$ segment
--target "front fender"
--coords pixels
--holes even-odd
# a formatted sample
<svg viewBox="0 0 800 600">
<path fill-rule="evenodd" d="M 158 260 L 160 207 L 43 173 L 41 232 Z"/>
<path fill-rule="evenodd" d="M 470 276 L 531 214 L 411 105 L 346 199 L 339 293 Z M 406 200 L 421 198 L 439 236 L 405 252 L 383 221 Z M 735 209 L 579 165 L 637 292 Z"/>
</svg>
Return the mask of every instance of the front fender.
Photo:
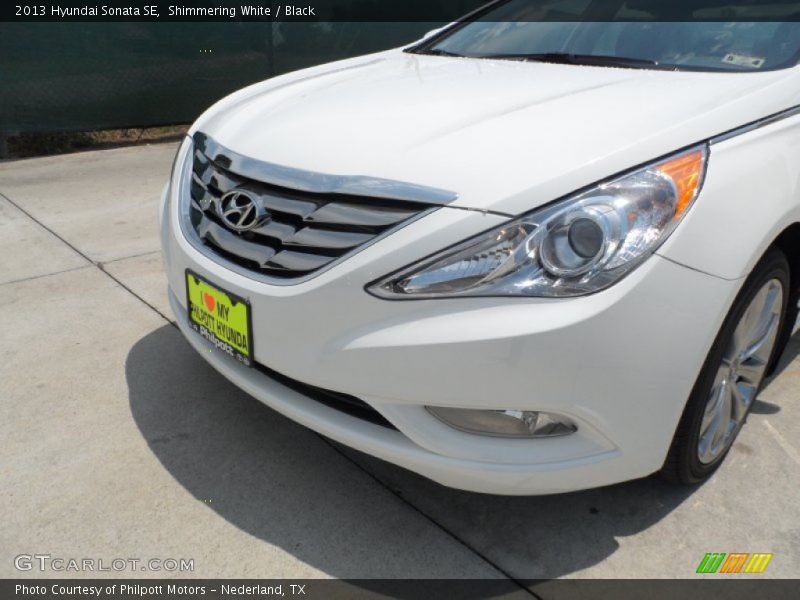
<svg viewBox="0 0 800 600">
<path fill-rule="evenodd" d="M 707 176 L 700 195 L 684 221 L 658 252 L 662 256 L 689 267 L 723 278 L 733 280 L 747 276 L 767 249 L 787 227 L 800 221 L 800 115 L 794 115 L 716 142 L 712 141 Z"/>
</svg>

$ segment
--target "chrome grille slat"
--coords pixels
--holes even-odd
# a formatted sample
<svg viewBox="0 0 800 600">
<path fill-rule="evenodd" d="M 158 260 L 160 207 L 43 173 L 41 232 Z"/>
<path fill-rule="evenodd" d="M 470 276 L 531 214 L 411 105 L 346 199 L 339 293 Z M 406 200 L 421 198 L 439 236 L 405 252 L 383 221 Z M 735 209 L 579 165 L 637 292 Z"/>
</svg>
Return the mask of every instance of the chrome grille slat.
<svg viewBox="0 0 800 600">
<path fill-rule="evenodd" d="M 392 225 L 409 218 L 414 215 L 417 211 L 398 210 L 364 207 L 342 203 L 327 204 L 308 216 L 307 221 L 317 223 L 356 225 L 361 226 L 380 227 Z"/>
<path fill-rule="evenodd" d="M 198 149 L 194 151 L 193 156 L 193 175 L 197 175 L 202 179 L 203 174 L 210 168 L 211 164 L 208 158 Z"/>
<path fill-rule="evenodd" d="M 321 229 L 315 229 L 310 227 L 306 227 L 284 241 L 284 245 L 295 246 L 305 246 L 335 249 L 348 249 L 356 247 L 367 242 L 375 236 L 371 234 Z"/>
<path fill-rule="evenodd" d="M 297 216 L 304 219 L 319 209 L 319 204 L 309 201 L 298 200 L 279 196 L 272 194 L 260 194 L 265 205 L 268 210 L 281 212 Z"/>
<path fill-rule="evenodd" d="M 307 278 L 373 242 L 376 238 L 435 208 L 435 204 L 376 196 L 357 196 L 336 192 L 308 191 L 308 180 L 295 188 L 252 178 L 258 161 L 231 154 L 230 159 L 220 146 L 202 134 L 196 134 L 189 190 L 190 200 L 187 224 L 193 228 L 203 246 L 222 259 L 250 272 L 286 283 Z M 268 220 L 249 230 L 238 232 L 228 228 L 218 208 L 224 195 L 234 189 L 244 190 L 269 213 Z M 331 176 L 319 174 L 319 181 L 330 180 Z M 236 173 L 237 166 L 248 174 Z M 286 184 L 285 177 L 281 176 L 278 182 Z M 206 151 L 210 144 L 214 153 Z"/>
<path fill-rule="evenodd" d="M 265 224 L 258 227 L 253 230 L 254 233 L 271 237 L 285 243 L 296 235 L 297 229 L 291 225 L 274 221 L 271 220 Z"/>
<path fill-rule="evenodd" d="M 224 194 L 242 185 L 243 181 L 231 177 L 219 170 L 208 169 L 201 178 L 206 187 L 212 187 L 220 192 L 220 195 Z"/>
<path fill-rule="evenodd" d="M 255 263 L 263 268 L 266 264 L 276 253 L 275 249 L 246 241 L 239 236 L 207 218 L 203 217 L 197 228 L 198 233 L 203 240 L 211 242 L 215 246 L 227 253 Z"/>
<path fill-rule="evenodd" d="M 290 250 L 284 250 L 274 255 L 268 262 L 266 266 L 271 266 L 291 271 L 306 272 L 313 271 L 322 267 L 334 260 L 337 257 L 329 256 L 325 256 Z"/>
<path fill-rule="evenodd" d="M 204 211 L 208 209 L 214 205 L 216 198 L 203 183 L 197 175 L 193 173 L 192 175 L 191 192 L 192 203 L 201 210 Z"/>
<path fill-rule="evenodd" d="M 273 194 L 265 193 L 256 186 L 238 181 L 226 176 L 216 176 L 207 174 L 203 179 L 195 170 L 192 175 L 193 184 L 199 186 L 210 198 L 212 202 L 226 193 L 237 187 L 241 187 L 258 193 L 267 209 L 292 215 L 305 219 L 320 208 L 318 203 L 277 196 Z"/>
<path fill-rule="evenodd" d="M 193 178 L 207 188 L 212 186 L 224 194 L 226 192 L 237 187 L 242 184 L 244 180 L 233 176 L 229 173 L 212 165 L 211 161 L 198 150 L 194 154 L 194 159 Z"/>
</svg>

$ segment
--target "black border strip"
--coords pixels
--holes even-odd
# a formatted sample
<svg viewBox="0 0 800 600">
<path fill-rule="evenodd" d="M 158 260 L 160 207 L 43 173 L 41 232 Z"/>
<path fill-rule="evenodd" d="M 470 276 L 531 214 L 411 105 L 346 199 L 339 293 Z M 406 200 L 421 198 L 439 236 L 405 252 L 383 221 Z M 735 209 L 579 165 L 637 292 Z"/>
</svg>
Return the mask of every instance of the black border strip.
<svg viewBox="0 0 800 600">
<path fill-rule="evenodd" d="M 0 579 L 0 598 L 23 598 L 30 600 L 64 600 L 94 598 L 105 600 L 157 599 L 162 600 L 185 600 L 189 598 L 216 600 L 235 598 L 301 598 L 305 600 L 348 600 L 398 598 L 402 599 L 445 598 L 449 600 L 474 600 L 494 598 L 505 600 L 529 600 L 533 597 L 544 600 L 659 600 L 724 598 L 728 600 L 750 600 L 763 598 L 773 600 L 797 600 L 798 581 L 789 579 L 765 579 L 759 575 L 732 574 L 717 576 L 701 576 L 695 579 L 560 579 L 556 580 L 528 579 L 513 580 L 505 578 L 487 579 L 191 579 Z M 101 588 L 100 596 L 89 592 L 59 593 L 63 591 Z M 24 594 L 17 586 L 25 586 Z M 231 588 L 238 590 L 235 594 L 230 593 Z"/>
<path fill-rule="evenodd" d="M 422 22 L 428 23 L 457 22 L 479 18 L 509 0 L 493 0 L 463 16 L 465 11 L 477 5 L 481 0 L 363 0 L 305 0 L 301 2 L 285 2 L 281 0 L 264 0 L 254 5 L 263 9 L 247 15 L 241 14 L 242 3 L 235 0 L 201 0 L 194 3 L 161 2 L 157 0 L 135 3 L 125 0 L 105 0 L 96 4 L 78 0 L 61 0 L 53 3 L 35 0 L 0 5 L 0 22 L 263 22 L 317 23 L 322 22 L 395 22 L 399 23 Z M 757 0 L 675 0 L 629 0 L 628 4 L 642 12 L 635 20 L 648 22 L 709 21 L 772 21 L 781 20 L 800 21 L 800 3 L 788 0 L 782 3 L 787 9 L 783 19 L 764 13 L 765 17 L 754 17 L 736 9 L 740 5 L 751 6 L 768 3 Z M 556 11 L 526 20 L 535 21 L 603 22 L 615 17 L 624 0 L 594 0 L 578 16 Z M 648 8 L 661 2 L 670 9 L 656 17 L 647 16 Z M 692 17 L 693 12 L 720 7 L 719 17 Z M 289 6 L 306 10 L 286 13 Z"/>
</svg>

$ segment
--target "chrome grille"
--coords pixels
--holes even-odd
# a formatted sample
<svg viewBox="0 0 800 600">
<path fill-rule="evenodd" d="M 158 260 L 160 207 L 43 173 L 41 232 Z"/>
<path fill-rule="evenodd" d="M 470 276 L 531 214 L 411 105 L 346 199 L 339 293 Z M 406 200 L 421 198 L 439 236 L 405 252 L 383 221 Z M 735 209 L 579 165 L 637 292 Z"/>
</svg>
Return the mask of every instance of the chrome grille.
<svg viewBox="0 0 800 600">
<path fill-rule="evenodd" d="M 259 180 L 252 177 L 259 163 L 226 150 L 204 134 L 195 134 L 190 189 L 191 206 L 189 213 L 191 225 L 202 244 L 215 254 L 251 272 L 286 281 L 310 276 L 359 250 L 380 236 L 435 208 L 437 204 L 380 196 L 356 195 L 339 191 L 321 192 L 276 185 L 274 179 L 282 183 L 288 178 L 282 173 L 268 181 L 269 173 Z M 270 215 L 269 220 L 248 231 L 236 232 L 226 226 L 219 211 L 221 197 L 234 189 L 246 191 L 259 200 Z M 319 175 L 320 180 L 329 176 Z"/>
</svg>

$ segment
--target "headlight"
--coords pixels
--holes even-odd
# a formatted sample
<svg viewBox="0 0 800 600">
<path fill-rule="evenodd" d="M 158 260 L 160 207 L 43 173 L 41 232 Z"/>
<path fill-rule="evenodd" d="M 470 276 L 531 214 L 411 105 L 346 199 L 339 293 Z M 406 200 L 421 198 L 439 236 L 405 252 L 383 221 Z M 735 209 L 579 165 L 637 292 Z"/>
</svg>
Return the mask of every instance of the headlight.
<svg viewBox="0 0 800 600">
<path fill-rule="evenodd" d="M 369 291 L 377 296 L 394 299 L 428 298 L 450 296 L 523 296 L 564 297 L 585 295 L 604 289 L 617 282 L 653 253 L 669 236 L 694 202 L 702 185 L 708 153 L 706 145 L 694 148 L 601 184 L 530 213 L 408 267 L 370 286 Z"/>
</svg>

